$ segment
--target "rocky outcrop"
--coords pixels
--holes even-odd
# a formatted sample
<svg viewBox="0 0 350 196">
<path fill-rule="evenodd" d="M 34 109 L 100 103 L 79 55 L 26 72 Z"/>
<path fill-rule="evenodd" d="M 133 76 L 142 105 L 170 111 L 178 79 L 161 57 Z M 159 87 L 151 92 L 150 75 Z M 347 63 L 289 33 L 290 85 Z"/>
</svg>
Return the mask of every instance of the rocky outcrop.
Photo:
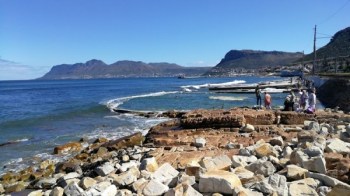
<svg viewBox="0 0 350 196">
<path fill-rule="evenodd" d="M 350 186 L 350 159 L 347 149 L 350 144 L 345 138 L 341 138 L 341 133 L 350 133 L 350 117 L 345 114 L 321 112 L 317 112 L 313 119 L 299 123 L 304 117 L 294 117 L 299 114 L 286 113 L 285 118 L 292 119 L 287 124 L 276 124 L 275 119 L 270 117 L 276 116 L 277 112 L 243 109 L 232 109 L 230 115 L 240 115 L 247 122 L 240 127 L 226 127 L 228 121 L 222 120 L 217 115 L 216 122 L 220 128 L 209 127 L 202 127 L 203 123 L 194 128 L 182 127 L 181 121 L 175 120 L 159 124 L 152 129 L 145 138 L 139 133 L 120 139 L 111 141 L 101 138 L 79 150 L 75 156 L 65 162 L 59 163 L 49 160 L 44 161 L 37 165 L 18 172 L 8 172 L 0 178 L 0 194 L 15 192 L 26 195 L 128 195 L 218 195 L 222 194 L 237 195 L 265 195 L 342 194 L 348 194 Z M 199 112 L 209 115 L 223 112 L 204 110 Z M 251 124 L 249 131 L 245 130 L 248 120 Z M 328 134 L 321 134 L 325 126 Z M 261 119 L 253 121 L 251 115 Z M 301 128 L 290 130 L 295 125 Z M 198 110 L 190 113 L 194 116 Z M 221 121 L 226 126 L 220 127 Z M 298 123 L 292 126 L 293 121 Z"/>
<path fill-rule="evenodd" d="M 339 109 L 344 111 L 346 112 L 350 112 L 350 80 L 348 79 L 338 79 L 332 78 L 334 79 L 330 79 L 324 83 L 321 87 L 317 89 L 317 94 L 318 98 L 326 107 L 333 108 L 339 107 Z"/>
</svg>

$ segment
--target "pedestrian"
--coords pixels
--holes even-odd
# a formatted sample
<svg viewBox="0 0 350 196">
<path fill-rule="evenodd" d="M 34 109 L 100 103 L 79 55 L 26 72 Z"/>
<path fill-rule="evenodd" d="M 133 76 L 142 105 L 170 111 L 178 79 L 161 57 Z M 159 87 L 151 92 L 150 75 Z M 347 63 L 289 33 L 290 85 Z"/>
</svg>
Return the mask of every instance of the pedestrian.
<svg viewBox="0 0 350 196">
<path fill-rule="evenodd" d="M 291 90 L 290 95 L 290 102 L 289 100 L 290 107 L 292 110 L 290 111 L 296 111 L 294 109 L 294 105 L 296 97 L 293 91 L 294 90 Z"/>
<path fill-rule="evenodd" d="M 313 89 L 315 88 L 311 89 L 308 98 L 309 96 L 308 100 L 309 106 L 307 110 L 309 111 L 307 112 L 312 112 L 313 114 L 316 110 L 316 98 L 315 89 Z"/>
<path fill-rule="evenodd" d="M 260 108 L 262 104 L 261 103 L 261 91 L 259 87 L 259 86 L 258 84 L 255 90 L 256 97 L 257 101 L 256 106 L 257 104 Z"/>
<path fill-rule="evenodd" d="M 271 109 L 271 98 L 270 94 L 268 94 L 265 90 L 264 94 L 265 94 L 264 98 L 265 108 L 267 109 Z"/>
<path fill-rule="evenodd" d="M 306 90 L 303 90 L 303 91 L 300 97 L 299 103 L 302 110 L 305 110 L 306 109 L 307 101 L 308 103 L 308 98 L 309 98 L 307 93 Z"/>
</svg>

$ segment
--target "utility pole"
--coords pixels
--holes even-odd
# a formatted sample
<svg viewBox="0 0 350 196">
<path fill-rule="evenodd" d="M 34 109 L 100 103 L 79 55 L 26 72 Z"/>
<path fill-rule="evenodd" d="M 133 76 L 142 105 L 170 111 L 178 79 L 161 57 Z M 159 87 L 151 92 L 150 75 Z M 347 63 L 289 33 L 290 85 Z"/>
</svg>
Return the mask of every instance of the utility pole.
<svg viewBox="0 0 350 196">
<path fill-rule="evenodd" d="M 313 65 L 312 71 L 313 75 L 315 74 L 316 64 L 316 57 L 317 59 L 316 52 L 316 31 L 317 27 L 315 24 L 314 33 L 314 41 L 313 50 L 314 54 Z"/>
</svg>

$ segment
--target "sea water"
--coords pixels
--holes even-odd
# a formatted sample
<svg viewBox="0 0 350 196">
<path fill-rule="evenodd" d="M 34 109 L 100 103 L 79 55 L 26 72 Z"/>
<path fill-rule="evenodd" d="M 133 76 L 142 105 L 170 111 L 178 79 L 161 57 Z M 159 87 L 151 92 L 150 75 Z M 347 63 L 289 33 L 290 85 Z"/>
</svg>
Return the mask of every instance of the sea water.
<svg viewBox="0 0 350 196">
<path fill-rule="evenodd" d="M 200 108 L 213 109 L 246 106 L 250 107 L 256 104 L 255 94 L 243 94 L 217 93 L 209 91 L 207 87 L 223 84 L 252 83 L 281 79 L 277 77 L 241 76 L 232 78 L 190 78 L 186 79 L 168 78 L 130 78 L 108 79 L 74 80 L 54 80 L 0 81 L 0 174 L 10 170 L 18 170 L 26 167 L 39 159 L 58 159 L 65 158 L 52 155 L 53 147 L 72 141 L 76 141 L 83 137 L 90 140 L 100 137 L 115 139 L 139 131 L 146 133 L 150 127 L 169 119 L 163 118 L 148 118 L 127 114 L 119 114 L 111 111 L 116 108 L 130 110 L 147 111 L 188 110 Z M 278 93 L 272 94 L 273 106 L 282 105 L 286 94 Z"/>
</svg>

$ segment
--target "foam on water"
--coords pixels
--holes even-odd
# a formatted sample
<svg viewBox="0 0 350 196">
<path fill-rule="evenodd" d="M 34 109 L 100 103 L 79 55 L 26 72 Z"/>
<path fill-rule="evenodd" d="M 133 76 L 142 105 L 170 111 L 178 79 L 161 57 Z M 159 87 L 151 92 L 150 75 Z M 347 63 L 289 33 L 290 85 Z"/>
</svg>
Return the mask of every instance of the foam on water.
<svg viewBox="0 0 350 196">
<path fill-rule="evenodd" d="M 167 92 L 165 91 L 161 91 L 159 92 L 151 93 L 147 94 L 131 96 L 127 97 L 123 97 L 114 99 L 107 101 L 106 105 L 112 112 L 112 110 L 117 108 L 126 101 L 130 100 L 131 99 L 147 97 L 164 96 L 162 95 L 178 93 L 180 91 L 171 91 Z"/>
<path fill-rule="evenodd" d="M 198 85 L 189 85 L 181 86 L 182 89 L 189 89 L 189 90 L 193 89 L 197 90 L 202 88 L 206 88 L 220 86 L 227 86 L 231 85 L 240 84 L 246 83 L 246 81 L 244 80 L 233 80 L 235 81 L 220 83 L 209 83 Z"/>
<path fill-rule="evenodd" d="M 227 96 L 210 96 L 209 99 L 217 100 L 226 101 L 242 101 L 246 99 L 247 99 L 247 97 L 243 97 Z"/>
</svg>

